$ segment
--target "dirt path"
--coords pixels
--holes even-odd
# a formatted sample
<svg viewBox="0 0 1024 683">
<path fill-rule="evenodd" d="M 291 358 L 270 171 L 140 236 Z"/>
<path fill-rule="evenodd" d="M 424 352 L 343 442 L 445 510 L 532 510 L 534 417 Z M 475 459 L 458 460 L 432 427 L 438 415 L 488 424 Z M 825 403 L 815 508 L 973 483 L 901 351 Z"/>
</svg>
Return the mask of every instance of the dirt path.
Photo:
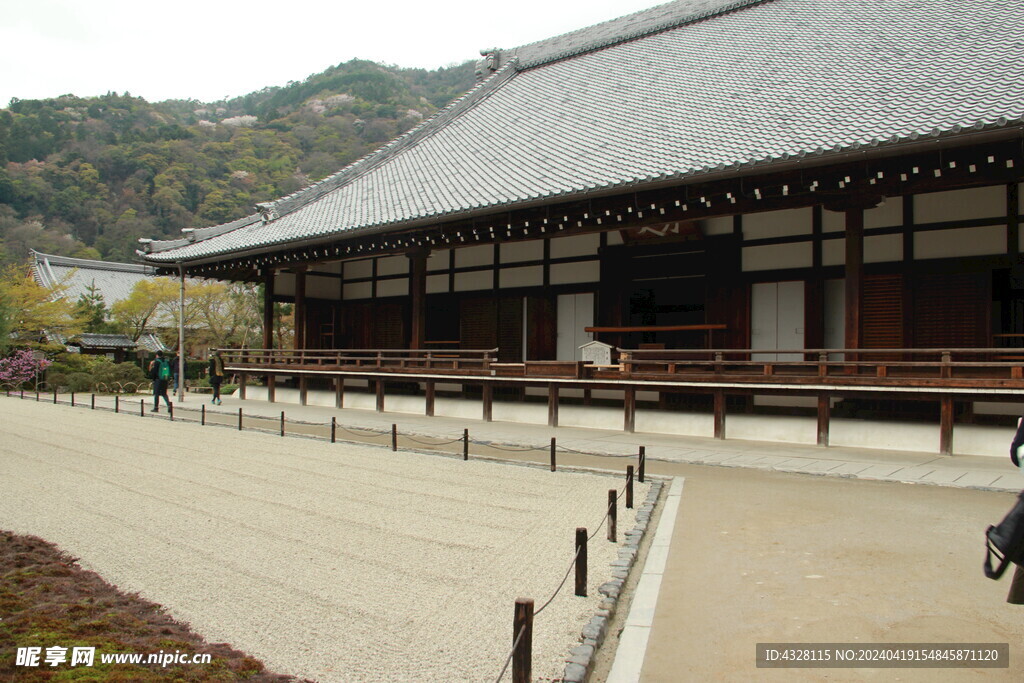
<svg viewBox="0 0 1024 683">
<path fill-rule="evenodd" d="M 1005 604 L 1011 571 L 998 583 L 982 576 L 983 529 L 1000 520 L 1015 500 L 1012 494 L 960 489 L 782 474 L 730 468 L 658 465 L 652 471 L 685 475 L 684 492 L 641 679 L 650 682 L 690 680 L 748 681 L 753 680 L 901 680 L 906 681 L 1021 680 L 1024 675 L 1024 607 Z M 842 642 L 847 643 L 1010 642 L 1010 669 L 756 669 L 754 648 L 758 642 Z"/>
</svg>

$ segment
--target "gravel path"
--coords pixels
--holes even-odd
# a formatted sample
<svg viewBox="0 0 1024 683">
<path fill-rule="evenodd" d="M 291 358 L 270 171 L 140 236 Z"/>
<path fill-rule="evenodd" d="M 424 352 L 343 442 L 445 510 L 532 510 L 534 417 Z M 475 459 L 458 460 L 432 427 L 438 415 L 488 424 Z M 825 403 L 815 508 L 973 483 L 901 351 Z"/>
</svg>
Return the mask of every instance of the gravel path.
<svg viewBox="0 0 1024 683">
<path fill-rule="evenodd" d="M 0 527 L 52 541 L 111 582 L 161 604 L 209 640 L 224 641 L 263 660 L 271 670 L 321 681 L 423 680 L 495 680 L 511 645 L 513 603 L 516 597 L 533 597 L 538 609 L 558 587 L 571 563 L 576 526 L 595 530 L 604 516 L 608 488 L 622 489 L 623 479 L 461 459 L 276 436 L 5 398 L 0 429 Z M 571 580 L 534 624 L 534 675 L 540 680 L 560 677 L 566 656 L 599 603 L 598 586 L 609 578 L 616 550 L 602 531 L 589 543 L 590 598 L 574 597 Z M 633 527 L 634 513 L 619 505 L 619 532 Z M 648 486 L 637 485 L 637 501 L 646 497 Z"/>
</svg>

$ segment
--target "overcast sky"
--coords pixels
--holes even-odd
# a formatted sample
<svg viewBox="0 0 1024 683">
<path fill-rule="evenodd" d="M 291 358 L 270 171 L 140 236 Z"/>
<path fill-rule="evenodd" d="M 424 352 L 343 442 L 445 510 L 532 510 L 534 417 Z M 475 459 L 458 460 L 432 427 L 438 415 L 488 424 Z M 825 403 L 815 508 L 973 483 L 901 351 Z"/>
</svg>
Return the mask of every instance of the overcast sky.
<svg viewBox="0 0 1024 683">
<path fill-rule="evenodd" d="M 6 107 L 11 98 L 34 99 L 73 94 L 84 97 L 125 91 L 153 102 L 169 99 L 194 99 L 205 102 L 242 95 L 269 86 L 281 86 L 355 57 L 406 67 L 434 68 L 478 58 L 481 47 L 514 47 L 658 5 L 664 0 L 519 0 L 504 2 L 377 0 L 295 0 L 291 2 L 260 0 L 179 0 L 155 3 L 146 0 L 0 0 L 0 107 Z"/>
</svg>

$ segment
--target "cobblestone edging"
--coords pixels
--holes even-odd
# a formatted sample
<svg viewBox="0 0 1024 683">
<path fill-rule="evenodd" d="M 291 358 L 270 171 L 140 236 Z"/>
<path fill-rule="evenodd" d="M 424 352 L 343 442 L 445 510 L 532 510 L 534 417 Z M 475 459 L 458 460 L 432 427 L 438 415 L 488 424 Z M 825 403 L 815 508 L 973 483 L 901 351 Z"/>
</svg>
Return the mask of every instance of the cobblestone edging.
<svg viewBox="0 0 1024 683">
<path fill-rule="evenodd" d="M 618 558 L 611 563 L 613 578 L 601 585 L 598 589 L 603 598 L 596 613 L 583 628 L 581 633 L 582 643 L 572 648 L 565 667 L 562 679 L 565 683 L 584 683 L 589 675 L 594 659 L 595 653 L 606 637 L 610 621 L 617 607 L 618 599 L 636 558 L 640 544 L 646 531 L 659 496 L 665 481 L 652 479 L 650 489 L 644 502 L 637 508 L 635 527 L 625 533 L 625 542 L 623 547 L 618 550 Z"/>
</svg>

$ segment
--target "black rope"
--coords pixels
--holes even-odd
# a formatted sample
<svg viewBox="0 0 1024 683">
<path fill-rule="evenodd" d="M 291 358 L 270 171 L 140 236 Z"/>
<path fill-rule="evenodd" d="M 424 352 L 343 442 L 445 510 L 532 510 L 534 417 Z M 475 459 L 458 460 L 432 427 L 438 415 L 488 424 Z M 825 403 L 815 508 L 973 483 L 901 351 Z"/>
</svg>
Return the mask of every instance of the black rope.
<svg viewBox="0 0 1024 683">
<path fill-rule="evenodd" d="M 404 438 L 415 443 L 423 445 L 433 446 L 448 445 L 456 443 L 462 443 L 464 439 L 460 438 L 448 441 L 436 442 L 438 443 L 422 441 L 417 439 L 409 435 L 399 434 Z"/>
</svg>

